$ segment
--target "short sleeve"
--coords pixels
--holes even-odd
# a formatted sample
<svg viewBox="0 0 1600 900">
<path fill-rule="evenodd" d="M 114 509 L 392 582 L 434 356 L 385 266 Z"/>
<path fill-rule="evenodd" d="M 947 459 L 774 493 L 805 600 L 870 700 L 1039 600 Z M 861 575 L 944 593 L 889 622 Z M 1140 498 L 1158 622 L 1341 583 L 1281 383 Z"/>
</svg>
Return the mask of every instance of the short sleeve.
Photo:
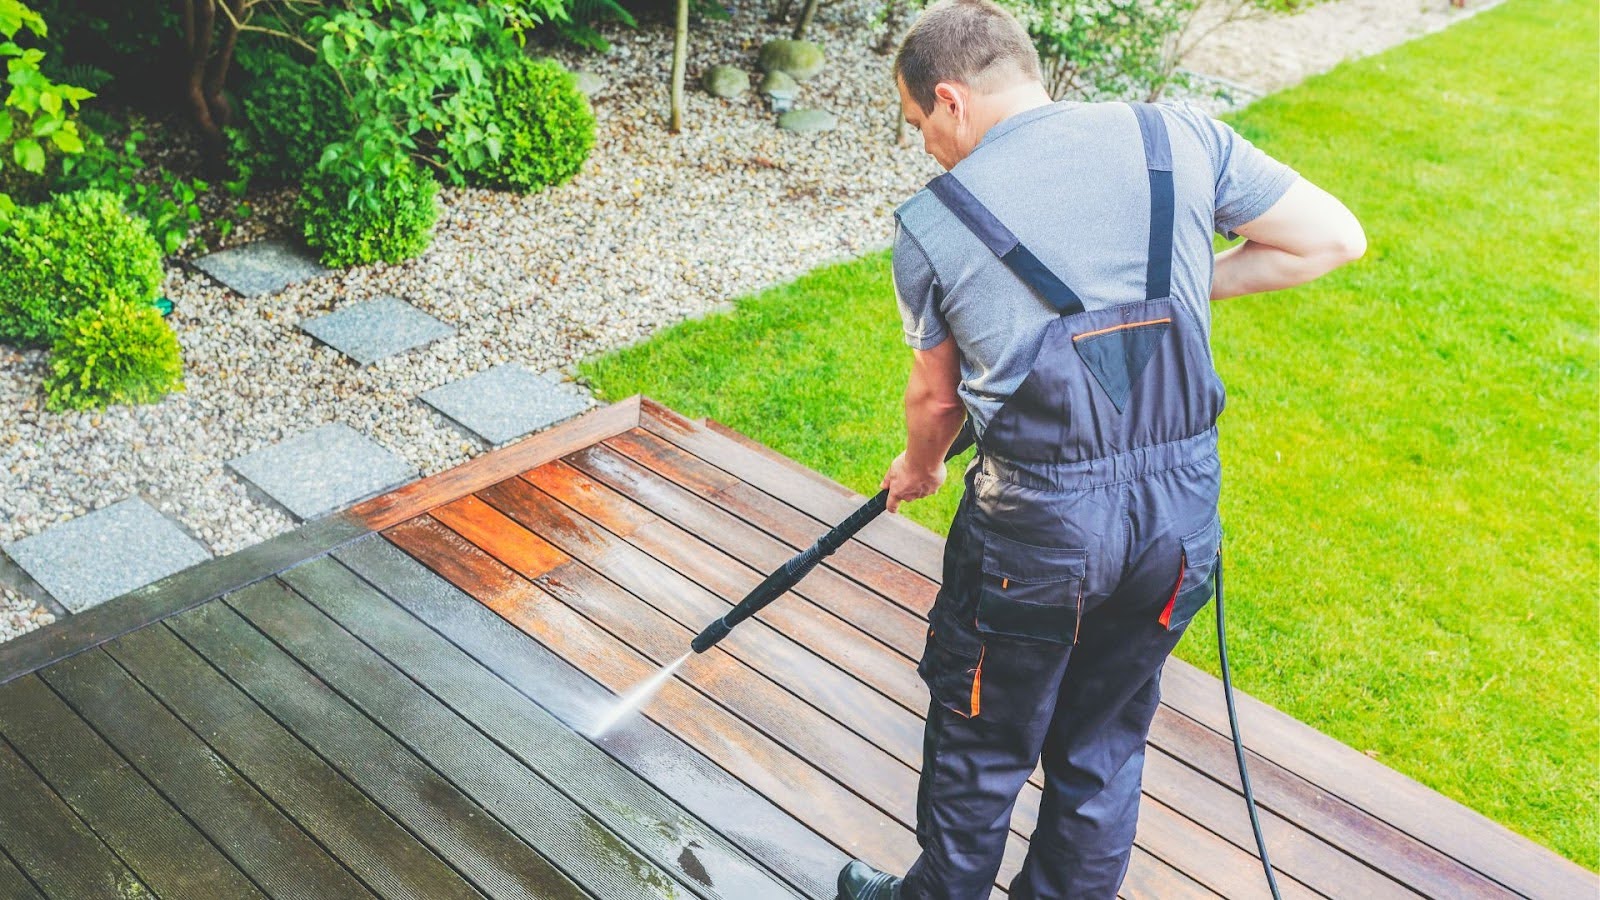
<svg viewBox="0 0 1600 900">
<path fill-rule="evenodd" d="M 1231 240 L 1236 237 L 1234 229 L 1259 217 L 1278 201 L 1299 176 L 1293 169 L 1262 151 L 1228 125 L 1187 104 L 1174 107 L 1196 129 L 1210 156 L 1215 180 L 1214 229 Z"/>
<path fill-rule="evenodd" d="M 925 350 L 941 344 L 948 336 L 948 329 L 939 307 L 940 291 L 936 273 L 924 249 L 897 220 L 895 240 L 893 250 L 892 275 L 897 304 L 901 315 L 905 342 L 914 349 Z"/>
</svg>

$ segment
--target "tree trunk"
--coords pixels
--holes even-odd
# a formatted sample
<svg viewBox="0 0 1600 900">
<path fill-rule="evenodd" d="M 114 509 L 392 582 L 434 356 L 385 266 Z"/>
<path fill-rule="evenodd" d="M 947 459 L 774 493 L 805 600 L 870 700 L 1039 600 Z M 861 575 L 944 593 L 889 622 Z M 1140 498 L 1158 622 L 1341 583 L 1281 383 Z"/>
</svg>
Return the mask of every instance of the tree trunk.
<svg viewBox="0 0 1600 900">
<path fill-rule="evenodd" d="M 688 24 L 688 0 L 677 0 L 673 56 L 671 74 L 671 94 L 670 131 L 675 134 L 681 132 L 682 122 L 682 101 L 686 64 L 686 59 Z"/>
<path fill-rule="evenodd" d="M 185 92 L 194 123 L 200 133 L 209 155 L 219 155 L 225 141 L 220 126 L 214 117 L 207 93 L 207 75 L 215 24 L 215 0 L 199 0 L 190 25 L 190 17 L 186 15 L 186 42 L 189 55 Z"/>
<path fill-rule="evenodd" d="M 817 8 L 818 0 L 805 0 L 800 16 L 792 33 L 792 39 L 801 40 L 811 23 Z"/>
</svg>

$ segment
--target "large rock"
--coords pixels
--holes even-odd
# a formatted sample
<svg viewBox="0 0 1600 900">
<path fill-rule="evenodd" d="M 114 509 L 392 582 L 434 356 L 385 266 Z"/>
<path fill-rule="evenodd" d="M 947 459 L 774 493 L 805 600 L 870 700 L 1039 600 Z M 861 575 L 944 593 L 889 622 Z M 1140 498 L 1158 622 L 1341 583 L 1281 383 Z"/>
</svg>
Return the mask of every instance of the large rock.
<svg viewBox="0 0 1600 900">
<path fill-rule="evenodd" d="M 764 72 L 782 71 L 798 81 L 805 81 L 821 72 L 824 66 L 824 57 L 822 48 L 812 41 L 780 39 L 767 42 L 759 51 L 758 64 Z"/>
<path fill-rule="evenodd" d="M 741 69 L 727 65 L 715 65 L 704 71 L 702 78 L 702 86 L 709 93 L 718 97 L 729 98 L 738 97 L 750 89 L 750 77 Z"/>
<path fill-rule="evenodd" d="M 831 131 L 837 126 L 837 117 L 827 111 L 815 109 L 800 109 L 788 112 L 779 117 L 778 126 L 782 129 L 793 132 L 808 133 Z"/>
</svg>

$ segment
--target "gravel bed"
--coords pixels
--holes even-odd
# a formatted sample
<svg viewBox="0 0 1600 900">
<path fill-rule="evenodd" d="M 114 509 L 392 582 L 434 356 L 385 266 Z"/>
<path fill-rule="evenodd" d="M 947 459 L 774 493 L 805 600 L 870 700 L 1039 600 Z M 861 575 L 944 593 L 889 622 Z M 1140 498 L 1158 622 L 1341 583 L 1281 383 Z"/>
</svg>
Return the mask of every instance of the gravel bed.
<svg viewBox="0 0 1600 900">
<path fill-rule="evenodd" d="M 227 461 L 322 424 L 341 421 L 385 445 L 427 475 L 457 465 L 482 450 L 415 397 L 426 390 L 501 363 L 515 362 L 535 372 L 569 367 L 584 356 L 643 339 L 665 325 L 711 311 L 732 298 L 790 279 L 822 263 L 886 246 L 892 235 L 892 209 L 939 170 L 918 146 L 896 146 L 897 100 L 889 75 L 890 58 L 873 53 L 875 4 L 848 0 L 821 9 L 811 35 L 827 47 L 828 68 L 803 86 L 798 106 L 823 108 L 839 115 L 838 130 L 813 136 L 780 132 L 758 96 L 717 100 L 694 87 L 703 68 L 725 62 L 755 71 L 755 53 L 765 39 L 787 36 L 787 26 L 766 23 L 761 8 L 735 4 L 731 21 L 702 23 L 693 34 L 683 134 L 665 131 L 671 32 L 659 26 L 613 32 L 609 55 L 570 55 L 568 63 L 598 73 L 607 84 L 595 97 L 597 144 L 583 171 L 570 184 L 532 196 L 447 188 L 433 245 L 416 261 L 337 272 L 264 298 L 243 300 L 186 264 L 170 259 L 164 292 L 177 302 L 171 322 L 183 347 L 187 390 L 153 407 L 117 407 L 101 413 L 51 414 L 41 410 L 45 353 L 0 347 L 0 408 L 8 425 L 0 433 L 0 543 L 13 541 L 136 494 L 178 520 L 220 557 L 292 528 L 288 515 L 257 500 L 225 467 Z M 349 302 L 395 295 L 458 327 L 457 336 L 363 368 L 299 331 L 296 323 Z M 253 193 L 254 215 L 229 239 L 230 244 L 287 231 L 291 190 Z M 6 592 L 0 620 L 0 641 L 52 618 L 20 595 Z M 1293 38 L 1311 57 L 1329 44 L 1326 22 Z M 1340 0 L 1377 19 L 1378 0 Z"/>
</svg>

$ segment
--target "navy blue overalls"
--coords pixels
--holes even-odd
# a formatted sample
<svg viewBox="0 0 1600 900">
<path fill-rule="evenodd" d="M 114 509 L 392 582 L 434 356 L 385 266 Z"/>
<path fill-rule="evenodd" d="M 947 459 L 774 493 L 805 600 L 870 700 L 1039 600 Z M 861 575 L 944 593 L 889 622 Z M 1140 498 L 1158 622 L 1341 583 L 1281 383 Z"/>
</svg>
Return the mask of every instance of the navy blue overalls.
<svg viewBox="0 0 1600 900">
<path fill-rule="evenodd" d="M 903 898 L 987 898 L 1001 861 L 1016 797 L 1042 757 L 1044 795 L 1025 864 L 1010 886 L 1011 898 L 1113 898 L 1127 870 L 1137 815 L 1145 741 L 1158 702 L 1160 670 L 1191 618 L 1213 595 L 1221 538 L 1217 507 L 1220 483 L 1215 424 L 1225 399 L 1201 321 L 1169 294 L 1174 206 L 1171 155 L 1165 126 L 1156 107 L 1135 104 L 1149 176 L 1151 215 L 1145 297 L 1113 298 L 1107 308 L 1086 311 L 1080 299 L 948 172 L 928 185 L 932 192 L 1020 278 L 1062 314 L 1048 324 L 1031 373 L 986 426 L 951 528 L 920 674 L 932 693 L 918 801 L 918 839 L 924 851 L 905 878 Z"/>
</svg>

